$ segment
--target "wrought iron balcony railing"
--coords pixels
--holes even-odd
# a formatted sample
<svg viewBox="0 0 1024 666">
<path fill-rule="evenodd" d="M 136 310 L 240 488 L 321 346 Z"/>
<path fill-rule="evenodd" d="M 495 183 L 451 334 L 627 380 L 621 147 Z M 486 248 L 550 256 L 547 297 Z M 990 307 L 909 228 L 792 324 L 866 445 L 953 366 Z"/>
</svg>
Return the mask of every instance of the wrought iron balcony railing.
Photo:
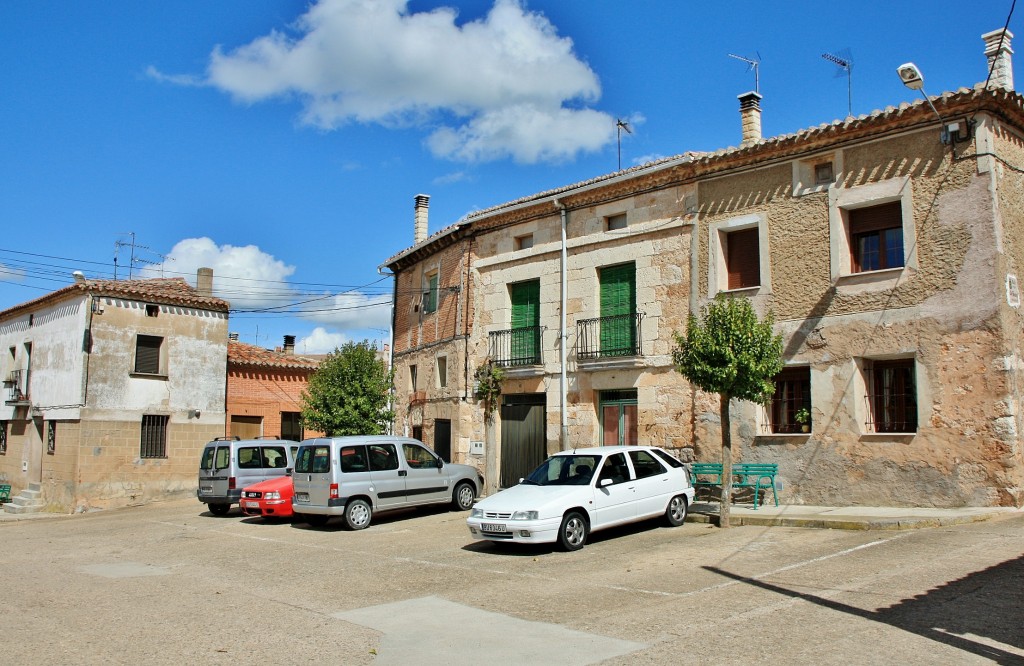
<svg viewBox="0 0 1024 666">
<path fill-rule="evenodd" d="M 641 325 L 644 314 L 637 312 L 628 314 L 602 317 L 581 320 L 577 322 L 578 336 L 578 358 L 582 360 L 617 357 L 642 356 Z"/>
<path fill-rule="evenodd" d="M 7 390 L 7 395 L 6 404 L 11 405 L 27 403 L 29 399 L 28 395 L 27 388 L 24 384 L 25 374 L 23 370 L 13 370 L 3 381 L 4 386 Z"/>
<path fill-rule="evenodd" d="M 489 358 L 498 365 L 506 367 L 537 365 L 541 363 L 541 334 L 542 328 L 538 326 L 532 326 L 496 331 L 489 333 Z"/>
</svg>

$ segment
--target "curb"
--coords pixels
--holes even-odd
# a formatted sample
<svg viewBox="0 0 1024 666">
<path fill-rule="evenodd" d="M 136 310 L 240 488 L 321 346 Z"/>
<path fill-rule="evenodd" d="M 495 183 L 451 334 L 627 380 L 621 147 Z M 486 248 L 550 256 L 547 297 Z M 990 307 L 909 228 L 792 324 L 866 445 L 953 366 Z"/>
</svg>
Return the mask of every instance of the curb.
<svg viewBox="0 0 1024 666">
<path fill-rule="evenodd" d="M 903 530 L 942 527 L 986 521 L 993 515 L 981 515 L 938 517 L 866 518 L 827 519 L 800 517 L 768 517 L 730 514 L 731 526 L 788 527 L 821 529 L 868 530 Z M 718 525 L 719 514 L 691 513 L 687 515 L 686 522 Z"/>
</svg>

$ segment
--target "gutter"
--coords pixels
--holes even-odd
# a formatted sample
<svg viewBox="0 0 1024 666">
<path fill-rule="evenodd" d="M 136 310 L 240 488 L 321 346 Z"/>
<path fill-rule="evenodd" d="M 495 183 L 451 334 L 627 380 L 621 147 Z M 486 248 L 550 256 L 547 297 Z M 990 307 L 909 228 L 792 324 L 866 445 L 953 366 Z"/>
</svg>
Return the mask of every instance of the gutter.
<svg viewBox="0 0 1024 666">
<path fill-rule="evenodd" d="M 561 222 L 560 255 L 560 316 L 559 349 L 560 373 L 559 377 L 560 393 L 560 415 L 559 450 L 566 451 L 568 441 L 566 408 L 567 402 L 567 374 L 566 370 L 567 354 L 566 348 L 567 342 L 567 315 L 566 311 L 567 303 L 567 208 L 558 198 L 553 198 L 552 203 L 559 209 Z"/>
</svg>

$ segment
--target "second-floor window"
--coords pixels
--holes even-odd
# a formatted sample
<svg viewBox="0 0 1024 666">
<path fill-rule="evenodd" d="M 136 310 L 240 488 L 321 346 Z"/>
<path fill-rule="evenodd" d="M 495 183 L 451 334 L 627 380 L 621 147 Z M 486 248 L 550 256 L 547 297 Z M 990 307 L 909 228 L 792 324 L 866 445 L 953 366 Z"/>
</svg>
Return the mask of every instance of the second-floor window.
<svg viewBox="0 0 1024 666">
<path fill-rule="evenodd" d="M 540 283 L 538 279 L 525 282 L 517 283 L 510 286 L 511 313 L 511 364 L 515 365 L 539 363 L 540 346 L 539 334 L 540 316 Z"/>
<path fill-rule="evenodd" d="M 904 267 L 904 252 L 901 203 L 897 201 L 879 205 L 849 210 L 849 231 L 853 273 Z"/>
<path fill-rule="evenodd" d="M 759 229 L 756 227 L 727 233 L 725 237 L 726 252 L 727 288 L 731 290 L 755 287 L 760 285 Z"/>
<path fill-rule="evenodd" d="M 435 312 L 438 308 L 438 272 L 426 276 L 426 288 L 423 297 L 423 309 L 424 313 L 430 313 Z"/>
<path fill-rule="evenodd" d="M 602 356 L 617 355 L 631 355 L 636 353 L 636 294 L 635 263 L 629 263 L 603 268 L 599 272 L 600 288 L 600 303 L 601 313 L 600 348 Z"/>
<path fill-rule="evenodd" d="M 139 334 L 137 338 L 134 372 L 144 374 L 161 374 L 161 349 L 164 338 L 157 336 L 143 335 Z"/>
</svg>

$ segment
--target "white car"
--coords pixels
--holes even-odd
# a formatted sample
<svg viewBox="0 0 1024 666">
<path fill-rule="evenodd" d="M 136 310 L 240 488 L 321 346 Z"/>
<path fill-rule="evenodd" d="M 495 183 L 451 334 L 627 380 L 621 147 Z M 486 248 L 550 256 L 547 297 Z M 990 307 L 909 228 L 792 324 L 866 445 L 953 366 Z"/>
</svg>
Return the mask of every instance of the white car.
<svg viewBox="0 0 1024 666">
<path fill-rule="evenodd" d="M 614 526 L 663 515 L 671 526 L 678 526 L 684 522 L 689 504 L 694 500 L 694 490 L 683 464 L 661 448 L 642 446 L 611 446 L 570 450 L 551 456 L 519 484 L 480 501 L 473 508 L 467 523 L 473 538 L 492 541 L 522 543 L 558 543 L 567 550 L 576 550 L 583 547 L 590 532 Z"/>
</svg>

